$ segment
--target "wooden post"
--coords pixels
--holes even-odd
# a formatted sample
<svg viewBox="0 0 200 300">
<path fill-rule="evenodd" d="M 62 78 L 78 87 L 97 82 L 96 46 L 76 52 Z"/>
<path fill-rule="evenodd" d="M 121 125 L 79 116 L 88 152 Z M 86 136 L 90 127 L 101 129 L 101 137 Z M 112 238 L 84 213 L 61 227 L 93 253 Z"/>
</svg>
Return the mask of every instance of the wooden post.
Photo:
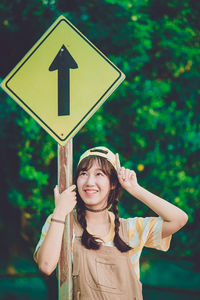
<svg viewBox="0 0 200 300">
<path fill-rule="evenodd" d="M 72 283 L 72 264 L 71 245 L 73 225 L 72 213 L 66 217 L 66 223 L 63 235 L 62 245 L 61 249 L 60 258 L 58 266 L 58 296 L 59 300 L 72 300 L 72 292 L 73 288 Z M 72 147 L 73 143 L 72 139 L 64 146 L 58 145 L 58 176 L 59 192 L 61 193 L 67 188 L 72 185 L 72 160 L 73 152 Z"/>
</svg>

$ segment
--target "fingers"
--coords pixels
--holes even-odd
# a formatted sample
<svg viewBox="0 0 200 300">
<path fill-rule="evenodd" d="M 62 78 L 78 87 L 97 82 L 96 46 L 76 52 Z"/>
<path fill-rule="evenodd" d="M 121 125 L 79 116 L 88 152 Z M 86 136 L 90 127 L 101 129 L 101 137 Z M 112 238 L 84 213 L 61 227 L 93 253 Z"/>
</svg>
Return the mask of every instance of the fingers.
<svg viewBox="0 0 200 300">
<path fill-rule="evenodd" d="M 136 175 L 134 171 L 129 169 L 125 169 L 124 167 L 121 167 L 118 175 L 121 180 L 126 181 L 127 181 L 135 177 Z"/>
<path fill-rule="evenodd" d="M 126 174 L 126 169 L 123 167 L 121 167 L 120 172 L 121 177 L 124 181 L 125 180 Z"/>
<path fill-rule="evenodd" d="M 69 214 L 73 209 L 75 206 L 77 202 L 77 197 L 75 189 L 76 189 L 76 185 L 72 185 L 70 186 L 61 193 L 59 193 L 59 187 L 57 184 L 54 189 L 55 203 L 55 210 L 57 209 L 59 213 L 64 214 L 65 216 Z"/>
<path fill-rule="evenodd" d="M 71 186 L 66 189 L 61 193 L 62 197 L 65 197 L 63 198 L 67 197 L 71 197 L 71 199 L 76 199 L 76 193 L 75 188 L 76 190 L 76 185 L 73 185 Z"/>
<path fill-rule="evenodd" d="M 120 181 L 120 179 L 124 181 L 126 176 L 126 169 L 123 167 L 121 167 L 119 156 L 119 155 L 117 152 L 115 156 L 115 161 L 118 175 L 119 179 Z"/>
<path fill-rule="evenodd" d="M 119 172 L 121 167 L 119 158 L 119 154 L 117 153 L 116 152 L 115 159 L 117 170 Z"/>
<path fill-rule="evenodd" d="M 135 171 L 131 170 L 133 171 L 130 171 L 130 179 L 132 179 L 136 178 L 136 174 Z"/>
<path fill-rule="evenodd" d="M 115 157 L 116 157 L 116 166 L 117 168 L 118 176 L 120 176 L 123 181 L 127 181 L 130 177 L 130 172 L 132 171 L 123 167 L 122 168 L 120 162 L 119 158 L 119 154 L 117 153 Z"/>
<path fill-rule="evenodd" d="M 119 179 L 120 180 L 124 180 L 125 178 L 125 168 L 123 167 L 121 167 L 119 156 L 119 155 L 117 152 L 115 156 L 116 161 L 114 162 L 116 162 L 116 166 Z"/>
<path fill-rule="evenodd" d="M 70 198 L 76 200 L 76 185 L 73 185 L 64 190 L 62 193 L 59 193 L 59 188 L 57 184 L 54 189 L 54 197 L 56 204 L 59 200 L 61 196 L 63 198 L 70 197 L 72 197 Z"/>
<path fill-rule="evenodd" d="M 123 181 L 128 181 L 130 178 L 130 172 L 132 172 L 128 169 L 124 169 L 126 168 L 122 167 L 122 177 Z"/>
<path fill-rule="evenodd" d="M 57 184 L 54 189 L 54 197 L 56 198 L 59 194 L 59 189 Z"/>
<path fill-rule="evenodd" d="M 127 171 L 124 167 L 120 167 L 119 171 L 118 172 L 118 177 L 120 181 L 124 181 L 125 180 L 127 175 L 126 176 L 127 172 Z"/>
<path fill-rule="evenodd" d="M 72 185 L 68 187 L 65 191 L 68 190 L 66 191 L 72 192 L 70 191 L 75 191 L 76 189 L 76 185 Z M 59 188 L 57 184 L 54 189 L 54 194 L 55 196 L 59 195 Z"/>
<path fill-rule="evenodd" d="M 126 169 L 125 172 L 125 181 L 128 181 L 130 178 L 130 172 L 132 172 L 128 169 Z"/>
<path fill-rule="evenodd" d="M 71 191 L 75 191 L 76 187 L 76 185 L 73 185 L 67 188 L 69 189 L 66 190 Z"/>
</svg>

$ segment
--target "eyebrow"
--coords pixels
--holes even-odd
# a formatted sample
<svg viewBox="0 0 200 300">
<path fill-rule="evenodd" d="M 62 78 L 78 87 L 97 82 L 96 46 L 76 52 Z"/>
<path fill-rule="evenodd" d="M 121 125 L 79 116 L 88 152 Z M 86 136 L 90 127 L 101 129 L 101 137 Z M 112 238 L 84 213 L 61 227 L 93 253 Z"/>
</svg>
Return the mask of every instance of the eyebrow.
<svg viewBox="0 0 200 300">
<path fill-rule="evenodd" d="M 84 172 L 89 170 L 91 169 L 86 169 L 84 168 L 80 170 L 80 172 Z M 100 171 L 104 173 L 103 169 L 99 168 L 98 168 L 94 170 L 96 171 Z"/>
</svg>

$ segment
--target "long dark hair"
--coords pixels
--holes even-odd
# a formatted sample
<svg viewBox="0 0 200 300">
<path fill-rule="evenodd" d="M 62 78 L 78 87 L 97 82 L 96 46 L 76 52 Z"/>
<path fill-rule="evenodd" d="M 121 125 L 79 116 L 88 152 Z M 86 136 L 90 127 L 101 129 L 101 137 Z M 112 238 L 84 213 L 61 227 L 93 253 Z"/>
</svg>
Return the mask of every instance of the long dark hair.
<svg viewBox="0 0 200 300">
<path fill-rule="evenodd" d="M 119 218 L 118 205 L 119 200 L 118 200 L 120 189 L 120 185 L 115 168 L 112 165 L 106 158 L 99 156 L 88 156 L 82 160 L 78 166 L 75 176 L 75 184 L 77 184 L 77 180 L 79 175 L 81 171 L 86 171 L 90 169 L 95 161 L 97 161 L 100 167 L 105 174 L 109 177 L 110 181 L 110 185 L 112 188 L 108 197 L 107 208 L 110 208 L 112 205 L 112 211 L 115 216 L 114 224 L 115 222 L 115 228 L 114 245 L 122 252 L 126 252 L 133 249 L 128 245 L 120 238 L 119 233 L 120 222 Z M 86 212 L 84 203 L 79 194 L 77 189 L 77 219 L 83 229 L 83 232 L 81 240 L 82 244 L 88 249 L 98 250 L 100 248 L 101 242 L 96 240 L 98 239 L 87 231 L 87 223 L 85 218 Z"/>
</svg>

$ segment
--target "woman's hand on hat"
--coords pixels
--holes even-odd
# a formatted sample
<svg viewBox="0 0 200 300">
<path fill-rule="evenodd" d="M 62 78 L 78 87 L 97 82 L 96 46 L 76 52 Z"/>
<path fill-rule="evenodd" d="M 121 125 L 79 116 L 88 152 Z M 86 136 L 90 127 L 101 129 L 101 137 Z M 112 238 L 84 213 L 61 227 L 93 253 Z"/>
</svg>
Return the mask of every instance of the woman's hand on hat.
<svg viewBox="0 0 200 300">
<path fill-rule="evenodd" d="M 54 189 L 55 207 L 53 215 L 55 218 L 55 216 L 61 218 L 65 220 L 66 215 L 67 215 L 72 211 L 76 204 L 77 203 L 76 198 L 76 193 L 75 191 L 76 185 L 73 185 L 69 187 L 61 193 L 59 193 L 59 188 L 57 184 L 56 187 Z"/>
<path fill-rule="evenodd" d="M 137 177 L 135 171 L 122 167 L 121 166 L 118 153 L 116 155 L 116 165 L 118 178 L 120 183 L 122 187 L 130 193 L 132 193 L 134 188 L 135 188 L 138 186 Z"/>
</svg>

